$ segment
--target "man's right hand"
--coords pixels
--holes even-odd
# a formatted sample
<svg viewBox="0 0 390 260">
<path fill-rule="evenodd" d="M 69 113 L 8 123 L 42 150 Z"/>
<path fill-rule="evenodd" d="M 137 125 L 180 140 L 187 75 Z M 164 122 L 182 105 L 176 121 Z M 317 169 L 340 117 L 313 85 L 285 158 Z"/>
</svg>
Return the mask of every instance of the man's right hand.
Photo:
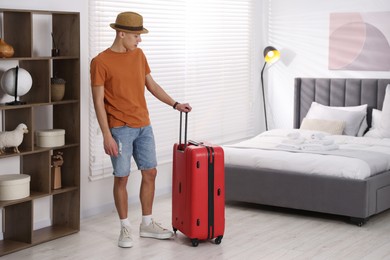
<svg viewBox="0 0 390 260">
<path fill-rule="evenodd" d="M 112 136 L 110 135 L 106 135 L 108 136 L 104 137 L 104 149 L 106 154 L 108 155 L 117 157 L 118 155 L 118 146 L 116 142 Z"/>
</svg>

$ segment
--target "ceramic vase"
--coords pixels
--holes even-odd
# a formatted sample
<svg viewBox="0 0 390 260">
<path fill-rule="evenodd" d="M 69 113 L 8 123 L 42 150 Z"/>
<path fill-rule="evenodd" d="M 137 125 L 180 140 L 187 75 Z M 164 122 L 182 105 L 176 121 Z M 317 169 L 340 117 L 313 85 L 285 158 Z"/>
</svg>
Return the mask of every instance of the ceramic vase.
<svg viewBox="0 0 390 260">
<path fill-rule="evenodd" d="M 12 46 L 8 44 L 2 39 L 0 39 L 0 58 L 8 58 L 13 56 L 14 54 L 14 50 Z"/>
<path fill-rule="evenodd" d="M 51 84 L 51 101 L 61 101 L 63 99 L 65 92 L 65 84 Z"/>
</svg>

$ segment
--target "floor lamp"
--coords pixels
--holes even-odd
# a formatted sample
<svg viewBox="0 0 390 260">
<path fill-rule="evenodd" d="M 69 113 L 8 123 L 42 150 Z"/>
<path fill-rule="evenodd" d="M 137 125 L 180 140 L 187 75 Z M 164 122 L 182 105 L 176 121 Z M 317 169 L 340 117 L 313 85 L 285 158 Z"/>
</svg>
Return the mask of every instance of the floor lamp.
<svg viewBox="0 0 390 260">
<path fill-rule="evenodd" d="M 261 82 L 262 90 L 263 102 L 264 110 L 265 122 L 266 132 L 268 129 L 267 114 L 266 110 L 265 95 L 263 77 L 263 73 L 267 63 L 272 63 L 276 61 L 280 58 L 280 52 L 275 48 L 271 46 L 267 46 L 264 50 L 263 55 L 264 53 L 264 63 L 263 67 L 261 71 Z"/>
</svg>

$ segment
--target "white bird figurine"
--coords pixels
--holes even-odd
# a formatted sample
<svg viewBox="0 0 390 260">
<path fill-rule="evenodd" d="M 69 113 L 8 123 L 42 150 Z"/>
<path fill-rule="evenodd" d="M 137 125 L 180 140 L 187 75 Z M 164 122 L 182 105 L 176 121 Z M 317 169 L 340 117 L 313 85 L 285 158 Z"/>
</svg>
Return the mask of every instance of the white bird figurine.
<svg viewBox="0 0 390 260">
<path fill-rule="evenodd" d="M 5 148 L 12 147 L 14 147 L 14 152 L 19 153 L 18 147 L 23 141 L 24 134 L 28 133 L 28 129 L 26 125 L 22 123 L 21 123 L 12 131 L 8 131 L 0 132 L 0 154 L 6 153 L 5 152 Z"/>
</svg>

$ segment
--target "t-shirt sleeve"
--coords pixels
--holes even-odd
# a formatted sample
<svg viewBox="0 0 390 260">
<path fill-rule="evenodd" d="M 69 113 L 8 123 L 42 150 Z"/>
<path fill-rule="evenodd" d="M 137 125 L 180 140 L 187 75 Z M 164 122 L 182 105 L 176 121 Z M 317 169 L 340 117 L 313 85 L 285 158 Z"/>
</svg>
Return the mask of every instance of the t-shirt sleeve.
<svg viewBox="0 0 390 260">
<path fill-rule="evenodd" d="M 103 65 L 95 58 L 91 61 L 90 69 L 91 85 L 92 87 L 97 86 L 103 86 L 105 82 L 106 76 L 106 70 L 105 70 Z"/>
<path fill-rule="evenodd" d="M 150 68 L 146 57 L 143 51 L 140 49 L 140 50 L 142 54 L 145 66 L 145 76 L 151 73 L 151 69 Z"/>
</svg>

